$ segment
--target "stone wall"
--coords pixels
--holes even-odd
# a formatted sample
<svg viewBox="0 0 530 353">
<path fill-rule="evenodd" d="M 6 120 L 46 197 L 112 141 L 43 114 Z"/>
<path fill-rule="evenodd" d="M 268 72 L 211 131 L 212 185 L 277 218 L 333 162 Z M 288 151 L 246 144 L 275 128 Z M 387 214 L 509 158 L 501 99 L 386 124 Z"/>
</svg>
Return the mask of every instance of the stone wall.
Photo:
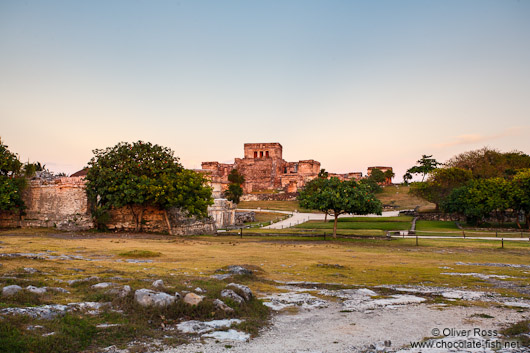
<svg viewBox="0 0 530 353">
<path fill-rule="evenodd" d="M 27 208 L 24 216 L 8 212 L 0 212 L 0 227 L 10 228 L 17 227 L 55 227 L 60 230 L 73 231 L 86 230 L 94 228 L 93 220 L 90 211 L 85 189 L 85 182 L 84 177 L 62 177 L 60 178 L 31 180 L 23 195 L 24 202 Z M 194 217 L 187 217 L 178 209 L 167 210 L 167 221 L 165 211 L 152 208 L 146 208 L 143 215 L 144 222 L 143 230 L 150 232 L 167 232 L 174 235 L 214 234 L 217 227 L 224 227 L 235 224 L 235 206 L 227 200 L 215 200 L 213 205 L 208 208 L 209 219 L 198 219 Z M 128 207 L 109 211 L 110 219 L 106 226 L 112 230 L 124 230 L 131 231 L 135 229 L 136 223 L 132 210 Z M 168 219 L 172 230 L 168 232 Z"/>
<path fill-rule="evenodd" d="M 214 234 L 216 231 L 215 222 L 211 219 L 198 219 L 195 217 L 188 217 L 181 211 L 175 208 L 167 210 L 167 221 L 166 218 L 166 211 L 151 207 L 146 207 L 143 212 L 142 231 L 151 232 L 167 233 L 173 235 L 185 235 Z M 122 231 L 134 231 L 136 227 L 136 219 L 135 214 L 139 216 L 140 208 L 123 207 L 118 209 L 109 210 L 110 220 L 104 224 L 111 230 Z"/>
<path fill-rule="evenodd" d="M 42 179 L 31 180 L 23 195 L 23 198 L 26 206 L 25 215 L 21 216 L 5 213 L 0 218 L 0 226 L 5 227 L 55 227 L 62 230 L 74 231 L 81 230 L 86 230 L 93 227 L 91 215 L 89 211 L 88 202 L 85 191 L 85 186 L 84 178 L 80 177 L 62 177 L 50 180 Z"/>
<path fill-rule="evenodd" d="M 236 222 L 235 216 L 236 214 L 236 206 L 231 202 L 225 199 L 215 199 L 214 204 L 208 207 L 208 212 L 209 216 L 213 219 L 217 228 L 224 228 L 228 226 L 234 225 Z"/>
<path fill-rule="evenodd" d="M 243 195 L 240 199 L 242 201 L 293 201 L 297 200 L 298 194 L 297 192 L 287 193 L 289 192 L 282 192 L 280 193 L 256 193 Z"/>
</svg>

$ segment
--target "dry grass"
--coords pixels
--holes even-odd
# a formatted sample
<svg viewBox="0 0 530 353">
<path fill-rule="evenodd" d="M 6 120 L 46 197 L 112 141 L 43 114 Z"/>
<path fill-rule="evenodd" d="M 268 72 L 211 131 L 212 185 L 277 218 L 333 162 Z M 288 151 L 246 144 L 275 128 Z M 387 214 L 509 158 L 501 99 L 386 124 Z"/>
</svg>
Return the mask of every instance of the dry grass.
<svg viewBox="0 0 530 353">
<path fill-rule="evenodd" d="M 45 272 L 54 271 L 58 278 L 66 280 L 80 277 L 79 273 L 72 271 L 72 267 L 83 269 L 83 275 L 120 272 L 122 276 L 138 277 L 139 272 L 142 276 L 158 277 L 177 276 L 204 276 L 213 274 L 216 269 L 233 264 L 249 264 L 263 268 L 263 277 L 269 280 L 335 282 L 347 285 L 420 284 L 483 287 L 485 282 L 469 277 L 443 276 L 440 267 L 451 266 L 462 272 L 484 271 L 488 273 L 513 275 L 514 269 L 499 267 L 486 267 L 460 268 L 455 263 L 460 261 L 481 263 L 490 262 L 529 264 L 530 243 L 505 243 L 505 248 L 500 250 L 498 242 L 461 240 L 420 240 L 420 247 L 415 247 L 413 239 L 379 240 L 368 239 L 364 240 L 341 239 L 334 241 L 322 241 L 292 237 L 262 237 L 242 238 L 229 236 L 223 237 L 166 238 L 158 239 L 75 239 L 67 240 L 49 236 L 29 237 L 3 237 L 3 252 L 41 252 L 50 250 L 57 254 L 74 254 L 101 260 L 96 262 L 77 260 L 32 260 L 21 258 L 2 261 L 1 273 L 7 273 L 25 267 L 32 267 Z M 140 249 L 162 254 L 150 263 L 136 263 L 116 262 L 120 253 Z M 317 263 L 338 264 L 346 269 L 315 267 Z M 517 277 L 525 284 L 530 285 L 529 276 L 521 271 Z M 260 283 L 248 283 L 259 290 Z"/>
<path fill-rule="evenodd" d="M 410 194 L 409 193 L 410 187 L 402 185 L 397 185 L 395 186 L 390 186 L 384 187 L 382 192 L 376 195 L 379 200 L 385 205 L 390 205 L 395 206 L 397 210 L 409 209 L 413 209 L 419 205 L 421 211 L 428 210 L 433 210 L 435 207 L 435 205 L 427 201 Z"/>
</svg>

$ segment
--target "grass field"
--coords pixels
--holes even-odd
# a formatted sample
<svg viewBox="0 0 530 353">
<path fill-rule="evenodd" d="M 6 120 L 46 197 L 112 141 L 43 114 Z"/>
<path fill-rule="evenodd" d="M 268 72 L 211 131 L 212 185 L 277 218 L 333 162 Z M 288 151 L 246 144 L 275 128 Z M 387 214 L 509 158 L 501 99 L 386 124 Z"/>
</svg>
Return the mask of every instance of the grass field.
<svg viewBox="0 0 530 353">
<path fill-rule="evenodd" d="M 418 220 L 416 223 L 416 230 L 421 231 L 441 231 L 452 230 L 459 231 L 459 229 L 456 224 L 455 222 L 449 221 L 434 221 Z"/>
<path fill-rule="evenodd" d="M 406 230 L 410 229 L 410 222 L 390 221 L 378 221 L 375 220 L 371 221 L 365 221 L 343 222 L 337 222 L 337 229 L 353 229 L 357 230 L 359 229 L 376 230 Z M 332 230 L 334 226 L 333 221 L 324 222 L 322 221 L 309 221 L 295 226 L 296 228 L 309 229 L 327 229 Z"/>
<path fill-rule="evenodd" d="M 421 211 L 432 210 L 435 208 L 435 205 L 415 196 L 409 194 L 410 187 L 402 185 L 397 185 L 391 186 L 384 187 L 382 193 L 377 194 L 376 197 L 385 205 L 390 205 L 395 206 L 397 210 L 409 209 L 413 209 L 417 206 L 419 206 Z"/>
<path fill-rule="evenodd" d="M 399 210 L 408 209 L 413 209 L 418 205 L 422 211 L 431 210 L 435 208 L 434 204 L 428 202 L 422 199 L 408 193 L 410 188 L 409 186 L 396 185 L 384 187 L 381 193 L 376 194 L 376 197 L 385 205 L 390 205 Z M 313 212 L 313 211 L 300 208 L 298 201 L 243 201 L 239 203 L 238 208 L 243 209 L 255 209 L 259 208 L 263 209 L 289 211 L 291 212 L 296 210 L 299 212 Z"/>
<path fill-rule="evenodd" d="M 75 255 L 76 258 L 35 259 L 24 257 L 0 257 L 0 286 L 15 284 L 68 288 L 69 293 L 47 294 L 41 297 L 25 294 L 21 296 L 0 298 L 0 307 L 39 305 L 56 303 L 63 304 L 82 301 L 111 302 L 120 312 L 106 311 L 94 316 L 75 313 L 50 321 L 11 316 L 0 325 L 1 351 L 17 352 L 22 351 L 56 352 L 101 351 L 96 348 L 114 344 L 122 348 L 132 340 L 139 342 L 147 337 L 160 340 L 166 345 L 176 345 L 186 341 L 186 337 L 174 332 L 169 336 L 157 328 L 166 325 L 173 325 L 184 318 L 204 320 L 224 317 L 209 304 L 192 307 L 177 303 L 166 309 L 146 309 L 135 304 L 132 295 L 119 300 L 101 290 L 95 290 L 90 286 L 99 282 L 116 282 L 130 285 L 133 291 L 140 288 L 149 288 L 154 279 L 163 279 L 165 292 L 172 293 L 198 287 L 205 289 L 207 298 L 211 301 L 229 281 L 246 284 L 258 295 L 279 291 L 275 281 L 307 281 L 338 286 L 419 285 L 457 287 L 528 298 L 513 288 L 530 286 L 530 273 L 516 268 L 479 265 L 486 263 L 502 263 L 530 265 L 530 242 L 511 242 L 501 249 L 498 241 L 446 240 L 421 239 L 418 247 L 413 239 L 347 239 L 325 240 L 321 237 L 307 238 L 289 236 L 273 237 L 200 236 L 175 238 L 170 236 L 99 233 L 76 234 L 43 232 L 34 234 L 28 229 L 0 232 L 1 253 L 43 253 L 49 255 Z M 253 333 L 267 322 L 267 312 L 257 299 L 248 304 L 237 308 L 233 316 L 244 318 L 246 323 L 238 328 Z M 472 276 L 453 276 L 444 274 L 449 266 L 455 272 L 473 272 L 509 276 L 514 287 L 493 286 L 488 282 Z M 225 281 L 214 280 L 210 276 L 229 265 L 243 265 L 256 271 L 256 276 L 231 278 Z M 98 278 L 68 286 L 67 281 L 87 279 L 93 276 Z M 41 329 L 34 331 L 25 330 L 28 325 L 42 325 Z M 51 336 L 42 336 L 42 330 L 57 332 Z M 104 329 L 98 328 L 99 324 L 119 325 Z M 128 262 L 124 259 L 137 259 L 151 262 Z M 480 264 L 471 267 L 459 262 Z"/>
</svg>

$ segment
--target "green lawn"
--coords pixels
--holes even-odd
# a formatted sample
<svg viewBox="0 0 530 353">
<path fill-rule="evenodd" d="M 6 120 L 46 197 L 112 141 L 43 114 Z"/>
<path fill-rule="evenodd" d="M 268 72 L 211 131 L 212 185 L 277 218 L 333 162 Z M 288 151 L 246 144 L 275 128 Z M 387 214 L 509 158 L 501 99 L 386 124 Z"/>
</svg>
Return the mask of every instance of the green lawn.
<svg viewBox="0 0 530 353">
<path fill-rule="evenodd" d="M 370 221 L 372 222 L 365 221 L 359 222 L 356 221 L 352 222 L 339 222 L 337 225 L 337 229 L 354 229 L 387 230 L 406 230 L 410 229 L 410 222 L 390 221 L 391 222 L 379 221 Z M 296 228 L 309 229 L 333 229 L 333 221 L 324 222 L 320 221 L 309 221 L 295 226 Z"/>
<path fill-rule="evenodd" d="M 338 222 L 410 222 L 414 219 L 413 218 L 412 216 L 399 216 L 397 217 L 346 217 L 340 218 L 339 217 Z"/>
<path fill-rule="evenodd" d="M 421 231 L 433 231 L 442 230 L 440 231 L 449 230 L 454 230 L 459 231 L 459 229 L 454 221 L 434 221 L 418 220 L 416 223 L 416 230 Z"/>
</svg>

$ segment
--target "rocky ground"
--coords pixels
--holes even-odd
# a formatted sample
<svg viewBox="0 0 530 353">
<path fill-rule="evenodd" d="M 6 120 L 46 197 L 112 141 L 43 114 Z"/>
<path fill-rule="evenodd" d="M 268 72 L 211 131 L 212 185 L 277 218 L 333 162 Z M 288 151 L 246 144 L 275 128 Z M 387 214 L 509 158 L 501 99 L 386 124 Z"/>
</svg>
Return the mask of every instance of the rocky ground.
<svg viewBox="0 0 530 353">
<path fill-rule="evenodd" d="M 141 310 L 152 317 L 143 320 L 157 327 L 145 333 L 157 333 L 152 336 L 143 336 L 137 341 L 113 345 L 112 339 L 100 349 L 89 348 L 86 352 L 128 353 L 139 352 L 163 353 L 188 352 L 397 352 L 402 353 L 425 352 L 530 352 L 530 304 L 528 288 L 514 279 L 528 277 L 530 266 L 518 264 L 457 262 L 458 269 L 448 266 L 440 267 L 444 276 L 475 278 L 495 288 L 495 292 L 473 290 L 465 287 L 453 288 L 441 285 L 391 285 L 361 286 L 311 282 L 281 282 L 259 277 L 257 270 L 234 265 L 203 275 L 195 281 L 203 283 L 202 287 L 188 281 L 188 277 L 173 279 L 169 276 L 163 279 L 150 276 L 148 267 L 154 259 L 123 259 L 103 254 L 99 256 L 51 252 L 11 252 L 0 254 L 0 260 L 39 264 L 40 268 L 11 266 L 11 271 L 3 270 L 1 275 L 0 340 L 0 353 L 5 333 L 1 327 L 12 320 L 29 333 L 37 333 L 42 337 L 53 337 L 62 334 L 46 324 L 70 314 L 100 318 L 94 329 L 110 332 L 107 336 L 117 335 L 127 326 L 122 317 L 133 318 L 135 311 Z M 248 321 L 261 318 L 245 315 L 245 310 L 264 307 L 256 298 L 272 311 L 271 321 L 257 332 L 245 328 Z M 139 270 L 120 275 L 109 269 L 110 263 L 139 265 Z M 241 282 L 266 283 L 267 290 L 254 292 Z M 94 265 L 100 275 L 89 274 L 82 269 L 74 267 L 74 263 Z M 526 319 L 525 327 L 509 334 L 503 329 Z M 58 260 L 67 268 L 68 275 L 53 272 Z M 482 269 L 510 268 L 509 274 L 495 274 Z M 70 297 L 94 299 L 74 302 L 64 302 Z M 163 308 L 171 308 L 175 314 L 170 318 Z M 19 305 L 13 298 L 27 302 L 33 305 Z M 317 269 L 323 267 L 343 266 L 316 264 Z M 102 260 L 107 267 L 97 267 Z M 192 308 L 205 308 L 203 313 Z M 178 337 L 179 343 L 169 341 Z M 26 322 L 17 322 L 22 316 Z M 156 308 L 154 315 L 149 308 Z M 503 295 L 503 290 L 512 295 Z M 427 347 L 413 347 L 422 344 Z"/>
</svg>

